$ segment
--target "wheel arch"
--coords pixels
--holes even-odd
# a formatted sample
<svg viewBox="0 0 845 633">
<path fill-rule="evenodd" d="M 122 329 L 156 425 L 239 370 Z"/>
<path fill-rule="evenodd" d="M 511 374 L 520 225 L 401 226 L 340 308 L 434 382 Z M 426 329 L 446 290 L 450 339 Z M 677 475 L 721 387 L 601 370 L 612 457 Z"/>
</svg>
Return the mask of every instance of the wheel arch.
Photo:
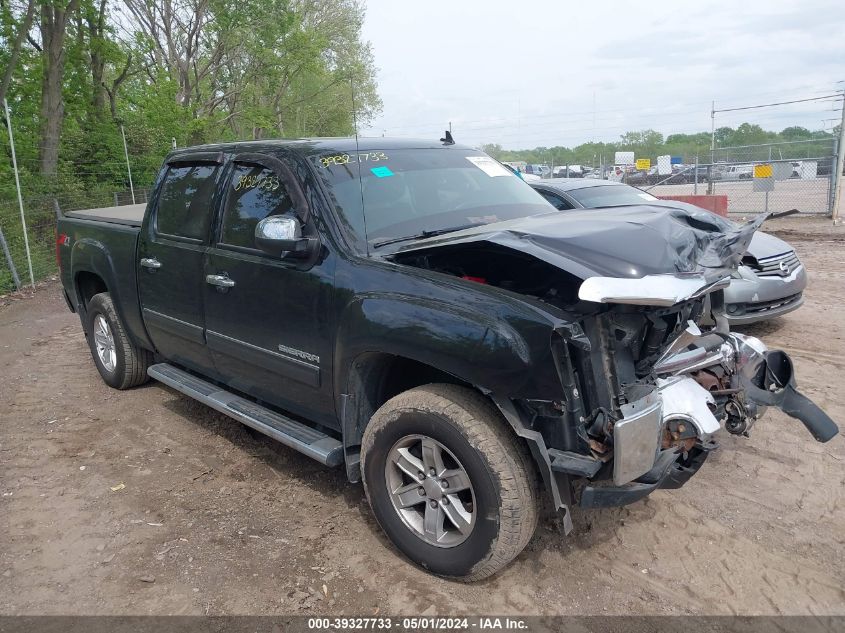
<svg viewBox="0 0 845 633">
<path fill-rule="evenodd" d="M 71 276 L 77 311 L 84 325 L 86 321 L 88 302 L 99 292 L 108 292 L 111 297 L 115 310 L 132 342 L 145 349 L 154 351 L 154 347 L 146 332 L 140 312 L 140 300 L 137 281 L 133 264 L 135 251 L 119 251 L 120 257 L 114 257 L 107 246 L 99 240 L 92 238 L 82 238 L 73 244 L 70 261 Z"/>
<path fill-rule="evenodd" d="M 101 275 L 87 270 L 76 271 L 74 278 L 74 290 L 77 301 L 78 309 L 83 311 L 87 311 L 87 307 L 93 297 L 97 294 L 104 292 L 110 292 L 107 284 Z"/>
<path fill-rule="evenodd" d="M 392 397 L 415 387 L 433 383 L 455 384 L 482 392 L 481 390 L 452 374 L 425 362 L 402 355 L 379 351 L 360 353 L 351 363 L 348 370 L 341 409 L 344 441 L 345 447 L 353 448 L 359 446 L 364 430 L 375 412 L 379 408 Z"/>
</svg>

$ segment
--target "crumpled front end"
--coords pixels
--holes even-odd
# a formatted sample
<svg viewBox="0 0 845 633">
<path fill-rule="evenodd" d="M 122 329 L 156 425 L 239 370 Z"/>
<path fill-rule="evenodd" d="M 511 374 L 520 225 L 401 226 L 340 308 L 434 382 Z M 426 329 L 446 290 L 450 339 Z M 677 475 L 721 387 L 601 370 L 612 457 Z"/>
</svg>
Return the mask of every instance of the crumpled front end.
<svg viewBox="0 0 845 633">
<path fill-rule="evenodd" d="M 769 350 L 759 339 L 729 332 L 723 316 L 718 282 L 680 285 L 675 281 L 652 279 L 650 284 L 638 280 L 626 285 L 625 280 L 592 278 L 581 285 L 581 299 L 608 304 L 608 308 L 585 321 L 581 353 L 575 351 L 586 371 L 582 371 L 592 409 L 584 418 L 584 431 L 592 457 L 605 462 L 581 491 L 580 505 L 590 507 L 621 505 L 635 501 L 661 487 L 679 487 L 696 472 L 716 445 L 715 438 L 723 427 L 729 433 L 746 436 L 768 407 L 776 407 L 803 423 L 817 441 L 827 442 L 839 431 L 834 421 L 797 390 L 792 363 L 785 351 Z"/>
<path fill-rule="evenodd" d="M 552 213 L 487 224 L 412 243 L 389 256 L 393 262 L 440 273 L 523 297 L 534 308 L 544 310 L 553 325 L 551 348 L 561 387 L 561 394 L 536 393 L 536 399 L 514 398 L 509 393 L 493 393 L 494 400 L 518 434 L 528 442 L 556 508 L 571 506 L 579 499 L 582 506 L 624 505 L 660 488 L 679 487 L 693 475 L 716 446 L 715 438 L 721 430 L 746 436 L 767 407 L 775 406 L 804 423 L 818 441 L 826 441 L 837 432 L 835 423 L 796 390 L 791 361 L 783 351 L 767 350 L 760 341 L 729 332 L 723 295 L 765 215 L 740 227 L 705 211 L 661 208 L 649 205 L 584 212 Z"/>
</svg>

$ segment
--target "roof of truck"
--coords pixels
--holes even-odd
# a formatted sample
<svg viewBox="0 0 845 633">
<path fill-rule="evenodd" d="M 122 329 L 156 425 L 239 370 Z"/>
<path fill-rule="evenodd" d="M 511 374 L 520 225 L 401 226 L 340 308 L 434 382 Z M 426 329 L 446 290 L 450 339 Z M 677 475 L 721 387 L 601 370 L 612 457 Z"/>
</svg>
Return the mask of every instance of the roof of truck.
<svg viewBox="0 0 845 633">
<path fill-rule="evenodd" d="M 468 150 L 473 148 L 460 145 L 446 145 L 437 139 L 422 139 L 370 137 L 333 137 L 325 138 L 276 139 L 210 144 L 179 148 L 171 152 L 171 156 L 197 152 L 222 152 L 226 153 L 246 151 L 253 152 L 271 152 L 285 149 L 297 151 L 305 155 L 322 154 L 330 152 L 346 153 L 356 151 L 452 148 Z"/>
</svg>

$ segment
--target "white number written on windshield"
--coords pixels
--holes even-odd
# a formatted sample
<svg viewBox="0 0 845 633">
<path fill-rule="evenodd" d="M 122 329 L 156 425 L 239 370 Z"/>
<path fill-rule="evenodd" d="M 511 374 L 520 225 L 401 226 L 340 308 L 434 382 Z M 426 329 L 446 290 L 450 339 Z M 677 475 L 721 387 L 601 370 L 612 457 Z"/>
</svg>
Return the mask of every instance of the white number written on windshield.
<svg viewBox="0 0 845 633">
<path fill-rule="evenodd" d="M 323 167 L 327 168 L 334 165 L 343 165 L 355 160 L 356 155 L 358 162 L 379 162 L 386 161 L 390 158 L 383 152 L 363 152 L 356 154 L 339 154 L 320 157 L 320 161 Z"/>
</svg>

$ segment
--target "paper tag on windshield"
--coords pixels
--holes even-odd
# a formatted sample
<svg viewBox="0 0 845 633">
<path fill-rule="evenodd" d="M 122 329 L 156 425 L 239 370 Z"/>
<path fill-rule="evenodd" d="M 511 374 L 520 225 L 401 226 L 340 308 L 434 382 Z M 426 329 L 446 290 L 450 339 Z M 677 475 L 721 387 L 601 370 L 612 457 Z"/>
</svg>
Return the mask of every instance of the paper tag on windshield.
<svg viewBox="0 0 845 633">
<path fill-rule="evenodd" d="M 502 176 L 508 176 L 513 175 L 509 170 L 491 158 L 484 156 L 470 156 L 465 158 L 489 176 L 493 177 Z"/>
</svg>

